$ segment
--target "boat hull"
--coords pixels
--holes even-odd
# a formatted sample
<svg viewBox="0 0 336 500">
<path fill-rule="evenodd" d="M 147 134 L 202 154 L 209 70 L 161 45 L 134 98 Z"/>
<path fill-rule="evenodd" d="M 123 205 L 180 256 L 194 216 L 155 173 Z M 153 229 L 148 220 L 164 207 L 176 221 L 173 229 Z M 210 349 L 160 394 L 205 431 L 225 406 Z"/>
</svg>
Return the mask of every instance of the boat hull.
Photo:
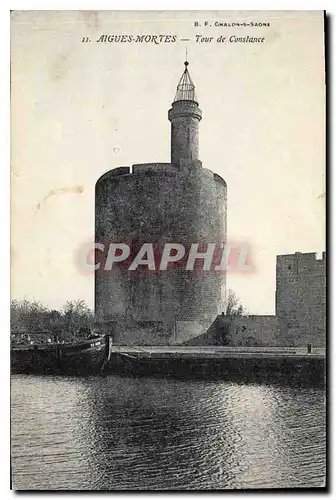
<svg viewBox="0 0 336 500">
<path fill-rule="evenodd" d="M 11 348 L 11 373 L 17 373 L 56 374 L 66 374 L 81 375 L 99 373 L 103 366 L 107 358 L 109 345 L 108 341 L 104 337 L 75 344 L 59 344 L 26 346 Z"/>
</svg>

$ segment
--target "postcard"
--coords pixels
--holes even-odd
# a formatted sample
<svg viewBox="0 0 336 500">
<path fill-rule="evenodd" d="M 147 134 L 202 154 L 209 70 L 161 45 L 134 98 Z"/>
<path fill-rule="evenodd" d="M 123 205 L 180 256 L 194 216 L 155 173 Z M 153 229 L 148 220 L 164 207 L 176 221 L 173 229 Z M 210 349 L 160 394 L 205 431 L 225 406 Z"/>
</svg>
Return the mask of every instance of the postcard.
<svg viewBox="0 0 336 500">
<path fill-rule="evenodd" d="M 189 491 L 326 488 L 326 282 L 327 260 L 325 237 L 326 106 L 325 17 L 324 11 L 46 11 L 11 11 L 11 483 L 13 490 Z"/>
</svg>

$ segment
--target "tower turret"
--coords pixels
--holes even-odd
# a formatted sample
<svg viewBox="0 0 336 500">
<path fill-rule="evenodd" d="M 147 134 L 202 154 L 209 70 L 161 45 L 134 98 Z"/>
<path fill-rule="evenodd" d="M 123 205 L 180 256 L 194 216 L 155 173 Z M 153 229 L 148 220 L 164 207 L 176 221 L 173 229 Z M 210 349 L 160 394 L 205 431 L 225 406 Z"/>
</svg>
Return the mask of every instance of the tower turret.
<svg viewBox="0 0 336 500">
<path fill-rule="evenodd" d="M 181 160 L 198 160 L 199 148 L 199 135 L 198 126 L 199 122 L 202 118 L 202 112 L 196 99 L 195 88 L 190 76 L 188 69 L 189 62 L 185 60 L 185 69 L 178 84 L 176 93 L 172 107 L 168 113 L 168 118 L 171 123 L 171 163 L 179 165 Z"/>
<path fill-rule="evenodd" d="M 205 269 L 186 269 L 187 260 L 168 265 L 163 271 L 155 256 L 154 268 L 144 262 L 134 269 L 130 264 L 144 244 L 153 248 L 153 256 L 162 255 L 163 245 L 175 242 L 185 247 L 185 255 L 190 255 L 191 244 L 199 242 L 201 246 L 197 251 L 196 261 L 210 254 L 213 243 L 226 243 L 227 189 L 225 181 L 217 174 L 202 166 L 198 158 L 198 124 L 202 116 L 195 94 L 195 88 L 188 71 L 188 63 L 185 61 L 185 69 L 178 85 L 176 95 L 168 116 L 171 123 L 171 163 L 148 163 L 116 168 L 105 173 L 96 183 L 95 242 L 102 244 L 107 252 L 106 242 L 122 242 L 129 245 L 131 260 L 115 261 L 112 268 L 103 251 L 96 252 L 95 270 L 95 318 L 101 328 L 113 333 L 114 343 L 122 345 L 156 345 L 181 343 L 204 332 L 223 309 L 225 300 L 226 280 L 225 273 Z"/>
</svg>

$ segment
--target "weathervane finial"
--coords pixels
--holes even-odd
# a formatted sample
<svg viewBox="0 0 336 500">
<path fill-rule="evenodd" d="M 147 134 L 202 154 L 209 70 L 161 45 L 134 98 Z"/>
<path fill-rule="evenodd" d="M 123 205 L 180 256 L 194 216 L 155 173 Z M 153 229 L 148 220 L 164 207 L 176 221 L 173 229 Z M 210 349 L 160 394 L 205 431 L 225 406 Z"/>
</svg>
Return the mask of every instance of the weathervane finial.
<svg viewBox="0 0 336 500">
<path fill-rule="evenodd" d="M 187 47 L 186 48 L 186 59 L 184 63 L 186 70 L 187 68 L 187 67 L 189 64 L 188 60 L 188 56 Z"/>
</svg>

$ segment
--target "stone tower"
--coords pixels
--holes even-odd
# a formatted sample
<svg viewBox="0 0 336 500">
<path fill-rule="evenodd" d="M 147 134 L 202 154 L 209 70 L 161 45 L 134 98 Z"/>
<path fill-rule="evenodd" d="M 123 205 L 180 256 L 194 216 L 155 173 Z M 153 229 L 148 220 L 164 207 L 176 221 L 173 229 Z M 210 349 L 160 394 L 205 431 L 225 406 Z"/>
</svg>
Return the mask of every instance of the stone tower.
<svg viewBox="0 0 336 500">
<path fill-rule="evenodd" d="M 168 113 L 168 117 L 171 122 L 171 164 L 179 164 L 181 160 L 198 160 L 199 148 L 199 132 L 198 130 L 199 122 L 202 118 L 202 113 L 197 103 L 195 92 L 195 88 L 188 71 L 188 63 L 186 60 L 185 65 L 185 69 L 178 85 L 174 101 L 171 108 Z"/>
<path fill-rule="evenodd" d="M 192 244 L 198 244 L 197 253 L 206 252 L 209 244 L 226 243 L 226 183 L 220 176 L 203 167 L 198 157 L 198 129 L 202 114 L 195 97 L 195 88 L 190 76 L 187 61 L 168 115 L 171 124 L 171 163 L 157 163 L 135 164 L 131 167 L 120 167 L 107 172 L 96 182 L 96 202 L 95 215 L 96 243 L 122 243 L 132 248 L 132 254 L 146 243 L 152 244 L 159 254 L 164 243 L 178 243 L 189 249 Z M 146 345 L 180 343 L 203 332 L 223 309 L 225 297 L 225 274 L 202 271 L 189 271 L 184 267 L 168 267 L 165 272 L 151 271 L 145 266 L 132 271 L 124 263 L 120 266 L 115 266 L 111 272 L 105 272 L 102 265 L 95 273 L 95 308 L 96 320 L 101 328 L 112 331 L 115 343 Z M 95 261 L 99 265 L 99 255 Z"/>
<path fill-rule="evenodd" d="M 316 253 L 304 253 L 296 252 L 295 254 L 277 255 L 276 274 L 276 310 L 281 338 L 285 345 L 305 345 L 309 343 L 319 347 L 325 346 L 326 336 L 326 252 L 322 252 L 322 259 L 316 259 Z"/>
</svg>

